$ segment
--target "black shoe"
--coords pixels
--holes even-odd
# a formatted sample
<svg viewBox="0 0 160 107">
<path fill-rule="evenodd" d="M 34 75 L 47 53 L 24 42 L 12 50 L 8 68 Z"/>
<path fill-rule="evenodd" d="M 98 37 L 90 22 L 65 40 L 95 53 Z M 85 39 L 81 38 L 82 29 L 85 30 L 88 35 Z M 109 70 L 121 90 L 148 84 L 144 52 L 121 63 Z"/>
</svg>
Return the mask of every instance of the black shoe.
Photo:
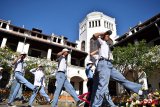
<svg viewBox="0 0 160 107">
<path fill-rule="evenodd" d="M 16 107 L 16 106 L 10 103 L 7 104 L 7 105 L 12 107 Z"/>
<path fill-rule="evenodd" d="M 18 99 L 19 98 L 15 98 L 14 101 L 17 101 Z"/>
<path fill-rule="evenodd" d="M 2 98 L 1 100 L 0 98 L 0 103 L 3 102 Z"/>
<path fill-rule="evenodd" d="M 80 105 L 84 102 L 80 100 L 78 101 L 77 101 L 76 105 L 77 107 L 82 106 Z"/>
<path fill-rule="evenodd" d="M 51 104 L 53 101 L 54 100 L 50 100 L 49 103 Z"/>
<path fill-rule="evenodd" d="M 29 101 L 27 100 L 22 100 L 22 104 L 27 103 Z"/>
<path fill-rule="evenodd" d="M 35 107 L 30 105 L 29 105 L 26 107 Z"/>
</svg>

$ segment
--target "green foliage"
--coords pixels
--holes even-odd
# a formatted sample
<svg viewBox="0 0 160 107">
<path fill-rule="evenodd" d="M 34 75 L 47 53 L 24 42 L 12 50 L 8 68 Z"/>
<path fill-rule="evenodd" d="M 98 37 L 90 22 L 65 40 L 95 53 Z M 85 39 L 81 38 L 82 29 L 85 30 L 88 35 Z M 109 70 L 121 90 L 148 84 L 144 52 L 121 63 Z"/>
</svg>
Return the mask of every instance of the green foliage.
<svg viewBox="0 0 160 107">
<path fill-rule="evenodd" d="M 33 68 L 37 68 L 39 66 L 37 65 L 42 65 L 44 69 L 45 73 L 45 75 L 49 75 L 53 72 L 52 71 L 56 69 L 56 63 L 52 61 L 46 59 L 36 58 L 28 56 L 25 62 L 27 66 L 25 68 L 26 71 L 28 71 Z"/>
<path fill-rule="evenodd" d="M 121 70 L 122 72 L 123 73 L 124 73 L 126 69 L 130 69 L 134 71 L 139 71 L 143 70 L 144 71 L 149 75 L 150 73 L 158 68 L 160 63 L 160 56 L 159 58 L 160 52 L 159 53 L 160 46 L 150 46 L 144 41 L 140 41 L 139 43 L 133 44 L 128 44 L 127 46 L 121 47 L 115 47 L 113 51 L 114 58 L 114 62 L 113 63 L 117 69 Z"/>
<path fill-rule="evenodd" d="M 40 65 L 44 66 L 45 75 L 47 76 L 51 74 L 52 72 L 52 71 L 56 69 L 56 63 L 52 61 L 45 59 L 36 58 L 28 56 L 25 60 L 26 65 L 25 68 L 26 73 L 25 76 L 29 81 L 33 82 L 34 77 L 33 76 L 31 73 L 27 72 L 28 71 L 33 68 L 37 68 L 38 66 L 38 65 L 42 64 Z M 15 58 L 20 54 L 15 52 L 14 52 L 8 48 L 6 47 L 4 48 L 0 48 L 0 67 L 1 65 L 4 69 L 3 71 L 5 72 L 3 76 L 4 76 L 3 78 L 3 82 L 5 86 L 8 83 L 10 76 L 9 77 L 10 73 L 13 73 L 13 68 L 15 67 L 11 64 Z"/>
<path fill-rule="evenodd" d="M 12 52 L 9 48 L 5 47 L 6 48 L 0 48 L 0 65 L 5 69 L 3 70 L 10 73 L 12 69 L 11 61 L 15 58 L 14 57 L 17 53 Z"/>
<path fill-rule="evenodd" d="M 10 61 L 14 59 L 13 58 L 14 54 L 13 53 L 9 48 L 5 47 L 6 48 L 0 48 L 0 66 L 4 67 L 3 68 L 3 72 L 2 76 L 3 74 L 3 79 L 1 81 L 0 87 L 3 87 L 4 88 L 8 82 L 10 78 L 10 76 L 9 76 L 12 70 L 12 67 L 10 62 L 12 62 Z"/>
</svg>

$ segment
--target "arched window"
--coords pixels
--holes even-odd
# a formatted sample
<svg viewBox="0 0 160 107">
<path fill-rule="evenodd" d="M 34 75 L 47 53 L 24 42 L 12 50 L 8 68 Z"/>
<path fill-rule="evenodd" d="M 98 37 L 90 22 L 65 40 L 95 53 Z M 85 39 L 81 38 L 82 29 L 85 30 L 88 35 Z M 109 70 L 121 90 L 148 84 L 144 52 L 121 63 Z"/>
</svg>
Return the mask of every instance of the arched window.
<svg viewBox="0 0 160 107">
<path fill-rule="evenodd" d="M 81 50 L 84 51 L 85 51 L 85 41 L 82 41 L 81 46 Z"/>
<path fill-rule="evenodd" d="M 90 53 L 92 53 L 92 52 L 97 50 L 98 48 L 97 43 L 98 45 L 97 41 L 96 41 L 92 39 L 90 39 Z M 97 56 L 98 54 L 97 53 L 93 56 L 95 57 L 90 57 L 90 60 L 94 62 L 96 61 L 98 57 Z"/>
<path fill-rule="evenodd" d="M 98 42 L 92 39 L 90 39 L 90 53 L 98 49 L 97 43 Z"/>
</svg>

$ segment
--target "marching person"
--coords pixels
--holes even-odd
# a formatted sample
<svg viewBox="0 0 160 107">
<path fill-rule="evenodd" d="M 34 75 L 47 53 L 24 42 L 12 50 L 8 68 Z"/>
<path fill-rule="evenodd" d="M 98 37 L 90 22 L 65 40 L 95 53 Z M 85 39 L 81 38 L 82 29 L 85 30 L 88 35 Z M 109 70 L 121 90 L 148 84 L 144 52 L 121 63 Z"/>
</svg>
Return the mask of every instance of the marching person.
<svg viewBox="0 0 160 107">
<path fill-rule="evenodd" d="M 59 55 L 58 65 L 58 69 L 56 73 L 56 85 L 57 83 L 56 88 L 54 95 L 54 99 L 51 101 L 51 105 L 52 107 L 56 107 L 56 106 L 58 102 L 58 99 L 62 89 L 64 87 L 67 92 L 72 96 L 77 103 L 76 105 L 79 106 L 79 105 L 81 102 L 81 101 L 78 97 L 78 96 L 75 91 L 73 87 L 69 81 L 68 81 L 66 73 L 67 71 L 67 62 L 66 60 L 68 59 L 66 59 L 69 53 L 69 50 L 66 48 L 65 47 L 62 51 L 57 54 L 58 57 Z"/>
<path fill-rule="evenodd" d="M 99 55 L 99 59 L 96 67 L 95 76 L 93 84 L 94 88 L 93 86 L 95 92 L 93 92 L 91 100 L 91 107 L 97 107 L 101 106 L 104 98 L 106 98 L 107 102 L 108 103 L 110 107 L 114 107 L 116 106 L 111 99 L 110 95 L 109 94 L 108 86 L 110 78 L 110 77 L 118 82 L 126 88 L 134 92 L 140 94 L 138 95 L 142 95 L 143 91 L 141 89 L 142 86 L 139 84 L 126 80 L 126 78 L 118 71 L 113 67 L 112 62 L 113 58 L 112 54 L 110 50 L 109 43 L 111 43 L 113 42 L 110 36 L 112 33 L 111 29 L 110 31 L 109 29 L 108 31 L 100 33 L 95 33 L 92 38 L 95 40 L 98 40 L 100 46 L 98 46 L 99 48 L 98 53 Z M 96 83 L 97 82 L 99 83 Z"/>
<path fill-rule="evenodd" d="M 22 84 L 19 89 L 18 93 L 15 98 L 16 101 L 22 101 L 22 103 L 24 103 L 28 102 L 25 98 L 22 93 L 23 89 Z M 9 98 L 8 98 L 9 100 L 12 95 L 17 84 L 17 80 L 14 78 L 10 81 L 12 81 L 11 84 L 10 93 L 9 94 Z M 7 87 L 9 87 L 8 85 Z"/>
<path fill-rule="evenodd" d="M 14 71 L 14 75 L 17 82 L 14 90 L 12 95 L 11 96 L 8 101 L 8 106 L 13 106 L 12 103 L 14 100 L 21 86 L 21 84 L 23 84 L 34 91 L 37 91 L 38 90 L 37 87 L 36 87 L 32 84 L 29 82 L 28 81 L 24 76 L 25 71 L 24 70 L 24 60 L 26 57 L 26 53 L 22 52 L 19 57 L 14 60 L 12 64 L 15 66 Z"/>
<path fill-rule="evenodd" d="M 48 95 L 46 94 L 45 89 L 45 79 L 44 70 L 42 65 L 39 65 L 38 68 L 31 69 L 30 71 L 33 75 L 34 73 L 34 86 L 39 87 L 39 91 L 41 95 L 45 97 L 46 100 L 49 104 L 50 100 L 50 99 Z M 38 92 L 33 92 L 32 96 L 30 98 L 28 107 L 32 107 L 33 102 Z"/>
<path fill-rule="evenodd" d="M 87 82 L 87 86 L 88 90 L 89 93 L 87 97 L 87 101 L 89 101 L 90 103 L 92 93 L 93 81 L 93 73 L 94 75 L 92 68 L 94 65 L 95 64 L 91 61 L 88 61 L 85 72 L 88 80 Z M 89 107 L 90 104 L 89 103 L 85 103 L 84 107 Z"/>
<path fill-rule="evenodd" d="M 143 91 L 145 94 L 144 98 L 148 97 L 146 96 L 148 93 L 148 88 L 147 77 L 146 73 L 142 70 L 143 71 L 139 71 L 138 74 L 138 81 L 142 86 Z"/>
</svg>

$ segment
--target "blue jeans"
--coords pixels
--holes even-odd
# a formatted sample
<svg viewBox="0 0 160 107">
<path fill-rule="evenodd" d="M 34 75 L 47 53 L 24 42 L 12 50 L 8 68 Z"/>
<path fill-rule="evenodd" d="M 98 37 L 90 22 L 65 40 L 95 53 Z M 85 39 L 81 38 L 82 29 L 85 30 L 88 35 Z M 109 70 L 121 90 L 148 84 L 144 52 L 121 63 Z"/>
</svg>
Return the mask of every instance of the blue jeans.
<svg viewBox="0 0 160 107">
<path fill-rule="evenodd" d="M 112 100 L 109 94 L 109 91 L 108 86 L 110 78 L 111 78 L 115 80 L 126 88 L 136 93 L 140 90 L 142 86 L 139 84 L 126 80 L 126 78 L 118 71 L 114 68 L 111 62 L 103 60 L 102 60 L 98 62 L 96 70 L 94 79 L 93 92 L 91 102 L 91 107 L 97 107 L 101 106 L 104 98 L 108 101 L 106 102 L 108 103 L 110 107 L 115 107 L 115 105 Z"/>
<path fill-rule="evenodd" d="M 67 92 L 73 97 L 75 101 L 79 101 L 80 99 L 79 100 L 78 96 L 75 91 L 73 87 L 69 81 L 68 81 L 66 76 L 65 73 L 61 72 L 57 72 L 56 75 L 56 85 L 57 83 L 56 89 L 54 94 L 54 98 L 51 105 L 52 107 L 56 107 L 57 103 L 58 103 L 58 99 L 60 95 L 62 88 L 63 86 Z"/>
<path fill-rule="evenodd" d="M 12 82 L 10 92 L 8 100 L 9 99 L 10 99 L 12 95 L 17 84 L 17 80 L 15 78 Z M 23 97 L 22 94 L 22 85 L 21 85 L 17 95 L 16 94 L 16 98 L 20 98 L 19 99 Z"/>
<path fill-rule="evenodd" d="M 13 102 L 15 98 L 18 93 L 19 90 L 21 86 L 21 84 L 23 84 L 29 88 L 33 90 L 34 90 L 35 86 L 29 82 L 27 82 L 29 81 L 25 79 L 23 75 L 23 73 L 19 72 L 15 72 L 15 78 L 17 82 L 17 83 L 14 89 L 13 93 L 10 98 L 8 102 L 8 103 L 12 103 Z"/>
<path fill-rule="evenodd" d="M 40 93 L 44 98 L 45 96 L 45 99 L 48 103 L 50 100 L 50 99 L 48 95 L 47 95 L 45 91 L 44 86 L 42 86 L 39 92 L 40 92 Z M 37 94 L 38 93 L 34 91 L 31 97 L 30 96 L 29 105 L 32 106 L 34 100 Z"/>
</svg>

